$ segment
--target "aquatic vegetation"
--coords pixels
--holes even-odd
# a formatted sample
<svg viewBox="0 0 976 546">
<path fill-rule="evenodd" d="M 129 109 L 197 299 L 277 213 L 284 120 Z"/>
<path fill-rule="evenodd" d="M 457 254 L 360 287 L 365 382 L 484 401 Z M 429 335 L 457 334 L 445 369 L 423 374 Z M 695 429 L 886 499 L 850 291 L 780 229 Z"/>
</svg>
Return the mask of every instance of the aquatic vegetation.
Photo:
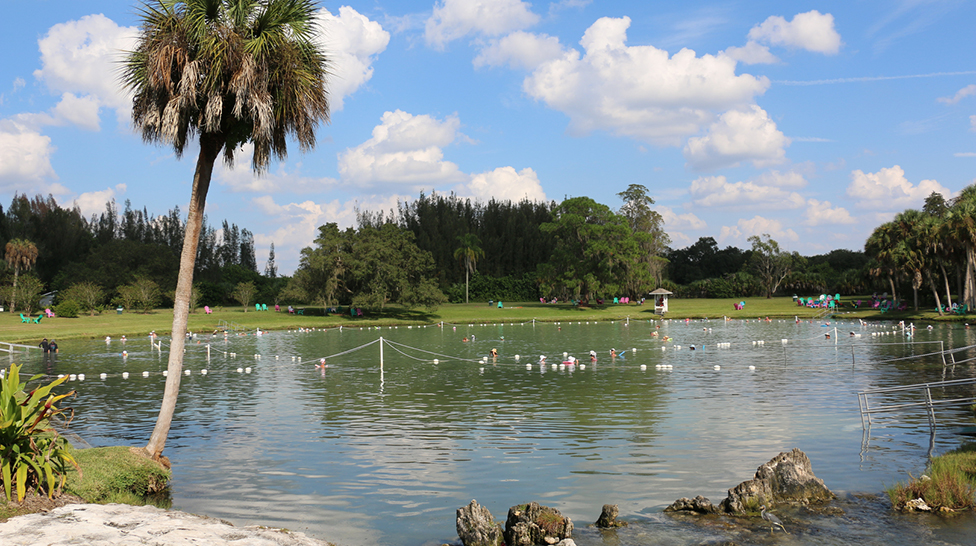
<svg viewBox="0 0 976 546">
<path fill-rule="evenodd" d="M 885 490 L 895 508 L 902 509 L 908 501 L 920 498 L 935 510 L 967 510 L 976 508 L 976 444 L 968 444 L 958 449 L 934 458 L 930 463 L 924 474 L 917 478 L 911 475 L 908 483 L 899 483 Z"/>
</svg>

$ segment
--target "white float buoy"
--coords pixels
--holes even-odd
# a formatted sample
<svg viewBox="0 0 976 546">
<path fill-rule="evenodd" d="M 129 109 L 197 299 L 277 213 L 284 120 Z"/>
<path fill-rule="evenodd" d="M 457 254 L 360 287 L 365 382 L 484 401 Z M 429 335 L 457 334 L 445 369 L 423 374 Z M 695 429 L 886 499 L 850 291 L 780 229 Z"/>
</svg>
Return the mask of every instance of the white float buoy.
<svg viewBox="0 0 976 546">
<path fill-rule="evenodd" d="M 721 366 L 719 365 L 715 365 L 713 368 L 716 370 L 720 370 L 721 368 Z"/>
<path fill-rule="evenodd" d="M 579 366 L 580 370 L 585 370 L 586 366 L 585 364 L 580 364 Z"/>
<path fill-rule="evenodd" d="M 147 371 L 143 371 L 142 374 L 143 377 L 149 377 L 149 372 Z"/>
<path fill-rule="evenodd" d="M 77 378 L 78 377 L 74 374 L 70 374 L 69 377 L 69 381 L 75 381 Z"/>
<path fill-rule="evenodd" d="M 187 369 L 188 370 L 184 370 L 184 374 L 187 376 L 191 375 L 191 370 Z"/>
<path fill-rule="evenodd" d="M 243 368 L 237 368 L 237 373 L 241 373 L 243 372 Z"/>
<path fill-rule="evenodd" d="M 208 372 L 207 369 L 202 369 L 200 373 L 203 375 L 207 375 Z"/>
<path fill-rule="evenodd" d="M 107 374 L 105 373 L 101 373 L 99 378 L 103 380 L 107 378 Z"/>
<path fill-rule="evenodd" d="M 632 353 L 636 353 L 637 349 L 636 348 L 632 348 Z"/>
<path fill-rule="evenodd" d="M 516 361 L 520 360 L 520 355 L 518 354 L 517 353 L 514 357 Z"/>
<path fill-rule="evenodd" d="M 164 370 L 162 373 L 163 377 L 167 377 L 168 375 L 168 370 Z"/>
<path fill-rule="evenodd" d="M 531 364 L 526 364 L 526 368 L 527 370 L 531 370 L 532 366 Z"/>
<path fill-rule="evenodd" d="M 245 369 L 245 373 L 250 374 L 252 369 L 250 368 L 252 367 L 246 367 Z"/>
<path fill-rule="evenodd" d="M 645 364 L 641 364 L 640 367 L 640 369 L 643 371 L 647 369 L 645 368 L 647 368 Z"/>
<path fill-rule="evenodd" d="M 753 365 L 751 365 L 747 368 L 751 371 L 754 371 L 755 370 L 755 366 Z"/>
<path fill-rule="evenodd" d="M 438 364 L 439 362 L 439 360 L 438 359 L 434 359 L 433 362 L 434 364 Z"/>
<path fill-rule="evenodd" d="M 85 374 L 81 373 L 83 374 L 78 374 L 78 376 L 77 376 L 79 381 L 84 381 L 85 379 Z"/>
<path fill-rule="evenodd" d="M 128 379 L 129 375 L 129 373 L 127 372 L 123 372 L 122 374 L 122 378 L 124 379 Z"/>
</svg>

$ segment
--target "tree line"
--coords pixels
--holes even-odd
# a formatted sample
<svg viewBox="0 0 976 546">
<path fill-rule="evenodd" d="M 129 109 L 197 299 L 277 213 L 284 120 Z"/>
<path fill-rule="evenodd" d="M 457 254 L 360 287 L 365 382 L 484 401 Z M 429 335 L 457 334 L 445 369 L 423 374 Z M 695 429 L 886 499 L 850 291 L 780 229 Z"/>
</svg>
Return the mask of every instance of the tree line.
<svg viewBox="0 0 976 546">
<path fill-rule="evenodd" d="M 956 305 L 964 305 L 970 310 L 976 307 L 976 183 L 963 189 L 957 197 L 947 201 L 942 194 L 934 192 L 927 197 L 921 210 L 908 209 L 896 215 L 894 219 L 875 228 L 865 244 L 865 250 L 870 259 L 870 274 L 887 288 L 895 300 L 911 289 L 913 306 L 917 311 L 922 301 L 933 303 L 940 314 Z M 953 302 L 952 295 L 958 296 Z"/>
<path fill-rule="evenodd" d="M 57 292 L 59 301 L 70 299 L 83 311 L 93 312 L 111 305 L 147 309 L 172 303 L 186 223 L 177 206 L 161 216 L 151 216 L 146 209 L 134 209 L 127 199 L 121 212 L 114 200 L 107 202 L 103 212 L 86 218 L 77 207 L 61 207 L 52 195 L 29 197 L 17 193 L 6 210 L 0 205 L 0 243 L 8 267 L 0 273 L 0 303 L 14 310 L 33 311 L 42 293 Z M 239 282 L 255 282 L 271 292 L 277 279 L 258 274 L 252 233 L 224 220 L 219 230 L 205 223 L 201 233 L 195 275 L 198 300 L 203 304 L 222 305 L 232 302 L 232 290 Z"/>
</svg>

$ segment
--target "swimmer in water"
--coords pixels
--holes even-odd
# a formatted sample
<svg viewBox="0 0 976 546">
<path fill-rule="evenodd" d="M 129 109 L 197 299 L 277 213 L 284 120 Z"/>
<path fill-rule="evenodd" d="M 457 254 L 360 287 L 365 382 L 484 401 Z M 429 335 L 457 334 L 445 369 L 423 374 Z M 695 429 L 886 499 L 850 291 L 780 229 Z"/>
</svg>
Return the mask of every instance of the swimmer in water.
<svg viewBox="0 0 976 546">
<path fill-rule="evenodd" d="M 490 355 L 493 359 L 497 358 L 498 354 L 498 352 L 496 348 L 492 348 L 490 351 Z"/>
</svg>

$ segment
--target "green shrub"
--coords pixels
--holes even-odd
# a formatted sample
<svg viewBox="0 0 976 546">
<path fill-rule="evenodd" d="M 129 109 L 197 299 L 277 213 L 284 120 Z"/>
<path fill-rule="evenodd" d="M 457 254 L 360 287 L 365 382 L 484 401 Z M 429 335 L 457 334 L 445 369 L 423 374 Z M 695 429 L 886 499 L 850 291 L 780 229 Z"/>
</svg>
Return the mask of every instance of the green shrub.
<svg viewBox="0 0 976 546">
<path fill-rule="evenodd" d="M 77 318 L 80 312 L 80 307 L 78 303 L 73 300 L 67 300 L 55 306 L 54 312 L 57 317 L 68 318 Z"/>
<path fill-rule="evenodd" d="M 970 444 L 932 459 L 924 475 L 918 479 L 911 475 L 908 483 L 899 483 L 885 491 L 895 508 L 902 508 L 908 500 L 921 498 L 934 509 L 944 507 L 954 510 L 966 510 L 976 508 L 976 445 Z"/>
<path fill-rule="evenodd" d="M 50 425 L 50 419 L 63 416 L 63 411 L 56 406 L 57 402 L 75 393 L 56 395 L 50 394 L 51 390 L 65 381 L 67 376 L 58 379 L 45 386 L 40 386 L 28 393 L 24 391 L 28 382 L 20 383 L 19 366 L 13 363 L 0 381 L 0 475 L 6 499 L 11 500 L 12 485 L 16 485 L 17 502 L 21 502 L 29 490 L 46 488 L 49 498 L 63 487 L 68 464 L 77 465 L 69 450 L 68 442 Z M 30 381 L 38 379 L 41 375 L 33 376 Z"/>
<path fill-rule="evenodd" d="M 170 472 L 157 462 L 133 452 L 130 447 L 111 447 L 80 449 L 72 452 L 82 472 L 69 472 L 65 492 L 76 495 L 91 503 L 120 503 L 138 505 L 151 504 L 167 509 L 171 504 L 168 485 L 171 476 Z"/>
</svg>

